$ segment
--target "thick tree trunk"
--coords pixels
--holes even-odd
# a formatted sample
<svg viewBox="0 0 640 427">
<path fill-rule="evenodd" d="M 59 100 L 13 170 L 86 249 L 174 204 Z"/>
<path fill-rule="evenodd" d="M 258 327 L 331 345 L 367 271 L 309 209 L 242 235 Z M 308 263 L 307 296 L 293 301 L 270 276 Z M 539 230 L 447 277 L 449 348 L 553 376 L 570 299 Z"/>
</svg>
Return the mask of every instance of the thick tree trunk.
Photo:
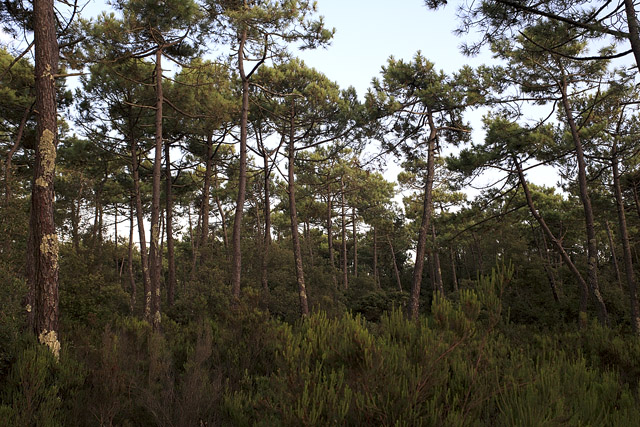
<svg viewBox="0 0 640 427">
<path fill-rule="evenodd" d="M 566 79 L 563 75 L 563 83 L 561 89 L 562 101 L 576 151 L 576 157 L 578 168 L 578 180 L 580 196 L 584 210 L 587 241 L 588 271 L 587 282 L 591 292 L 596 302 L 599 323 L 603 325 L 608 325 L 608 316 L 607 309 L 599 289 L 597 271 L 597 245 L 593 212 L 590 198 L 588 192 L 588 187 L 586 173 L 586 166 L 582 143 L 573 116 L 567 93 L 567 86 Z"/>
<path fill-rule="evenodd" d="M 556 249 L 561 255 L 563 260 L 572 273 L 579 284 L 580 288 L 579 323 L 581 328 L 586 327 L 587 323 L 587 314 L 588 286 L 581 274 L 572 261 L 570 257 L 563 247 L 562 244 L 553 234 L 542 217 L 537 210 L 534 203 L 523 171 L 518 159 L 514 156 L 513 160 L 517 169 L 519 180 L 525 194 L 525 197 L 531 213 L 539 224 Z"/>
<path fill-rule="evenodd" d="M 175 296 L 176 280 L 175 254 L 173 232 L 173 208 L 172 185 L 172 181 L 170 155 L 170 144 L 167 142 L 165 146 L 165 150 L 166 180 L 165 184 L 166 224 L 167 256 L 168 270 L 168 282 L 166 287 L 167 291 L 167 302 L 169 308 L 173 305 Z"/>
<path fill-rule="evenodd" d="M 422 279 L 429 227 L 431 218 L 432 206 L 432 190 L 434 178 L 435 164 L 435 148 L 436 130 L 431 111 L 428 109 L 428 118 L 430 129 L 428 144 L 427 175 L 426 182 L 424 188 L 424 194 L 421 223 L 417 242 L 416 255 L 409 306 L 409 314 L 411 319 L 417 320 L 419 313 L 419 302 Z"/>
<path fill-rule="evenodd" d="M 288 185 L 289 205 L 293 248 L 295 268 L 299 294 L 301 315 L 305 317 L 309 315 L 308 300 L 305 282 L 298 228 L 298 223 L 295 194 L 295 182 L 294 165 L 295 161 L 294 132 L 294 121 L 295 115 L 293 110 L 292 112 L 290 126 L 290 130 L 288 156 Z"/>
<path fill-rule="evenodd" d="M 151 296 L 151 321 L 154 330 L 159 330 L 161 319 L 160 308 L 160 292 L 161 272 L 159 267 L 161 258 L 160 237 L 160 205 L 161 185 L 163 138 L 163 105 L 164 101 L 162 79 L 162 68 L 161 64 L 162 56 L 162 50 L 158 49 L 156 53 L 155 81 L 156 97 L 155 134 L 155 152 L 152 177 L 151 233 L 149 257 L 150 268 Z"/>
<path fill-rule="evenodd" d="M 58 321 L 59 313 L 58 282 L 58 241 L 54 220 L 54 174 L 57 149 L 57 112 L 55 78 L 58 68 L 58 51 L 53 0 L 35 0 L 33 4 L 33 17 L 35 52 L 35 83 L 37 120 L 35 160 L 32 190 L 27 267 L 29 271 L 29 297 L 27 311 L 33 312 L 28 316 L 38 341 L 48 347 L 57 358 L 60 350 Z"/>
<path fill-rule="evenodd" d="M 617 146 L 614 141 L 612 149 L 612 164 L 614 188 L 620 233 L 620 237 L 623 245 L 623 250 L 625 270 L 625 275 L 630 295 L 630 306 L 631 322 L 633 329 L 636 334 L 640 334 L 640 316 L 638 304 L 637 289 L 637 284 L 635 280 L 635 275 L 633 267 L 632 257 L 623 199 L 622 194 L 618 162 Z"/>
<path fill-rule="evenodd" d="M 631 48 L 633 52 L 636 64 L 640 70 L 640 32 L 638 20 L 636 14 L 634 0 L 624 0 L 625 10 L 626 14 L 629 33 L 629 40 Z"/>
<path fill-rule="evenodd" d="M 247 31 L 245 28 L 241 35 L 238 50 L 238 66 L 242 83 L 242 102 L 240 126 L 240 134 L 238 192 L 236 202 L 236 208 L 233 228 L 232 241 L 232 276 L 231 280 L 232 288 L 232 294 L 235 299 L 240 298 L 241 276 L 242 265 L 241 240 L 242 222 L 246 191 L 247 147 L 247 135 L 249 104 L 249 81 L 244 69 L 244 48 L 247 38 Z"/>
</svg>

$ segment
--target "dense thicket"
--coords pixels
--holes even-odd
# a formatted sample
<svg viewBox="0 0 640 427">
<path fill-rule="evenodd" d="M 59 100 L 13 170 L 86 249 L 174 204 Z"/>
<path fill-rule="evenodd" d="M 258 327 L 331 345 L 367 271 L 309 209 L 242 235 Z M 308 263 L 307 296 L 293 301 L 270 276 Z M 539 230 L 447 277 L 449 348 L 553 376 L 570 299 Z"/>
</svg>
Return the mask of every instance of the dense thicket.
<svg viewBox="0 0 640 427">
<path fill-rule="evenodd" d="M 640 223 L 637 66 L 624 63 L 638 37 L 634 5 L 551 2 L 546 6 L 499 0 L 461 8 L 462 30 L 481 29 L 481 39 L 466 50 L 489 49 L 498 60 L 491 66 L 441 71 L 420 51 L 411 59 L 390 58 L 363 97 L 295 58 L 296 49 L 327 45 L 332 34 L 307 0 L 168 2 L 161 8 L 152 0 L 114 2 L 114 11 L 86 21 L 58 8 L 57 29 L 43 28 L 40 3 L 32 10 L 12 1 L 3 3 L 0 12 L 8 32 L 29 34 L 36 28 L 34 64 L 24 52 L 0 51 L 0 150 L 2 161 L 0 212 L 0 418 L 12 425 L 507 425 L 511 424 L 632 425 L 638 419 L 640 356 L 637 278 Z M 532 183 L 532 170 L 541 167 L 559 179 L 558 189 Z M 403 169 L 394 182 L 378 167 L 383 161 L 397 161 Z M 484 111 L 482 128 L 474 131 L 464 115 L 475 108 Z M 64 81 L 70 67 L 83 71 L 72 95 Z M 469 189 L 488 181 L 472 198 Z"/>
</svg>

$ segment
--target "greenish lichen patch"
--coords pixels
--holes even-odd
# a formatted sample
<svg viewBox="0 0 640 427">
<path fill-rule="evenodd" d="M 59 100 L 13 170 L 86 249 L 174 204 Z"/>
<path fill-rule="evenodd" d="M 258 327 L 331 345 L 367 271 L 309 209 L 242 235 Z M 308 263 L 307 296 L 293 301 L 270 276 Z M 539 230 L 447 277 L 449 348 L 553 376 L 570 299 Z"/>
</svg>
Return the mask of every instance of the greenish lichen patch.
<svg viewBox="0 0 640 427">
<path fill-rule="evenodd" d="M 42 169 L 42 173 L 36 180 L 36 185 L 43 187 L 47 187 L 49 181 L 49 177 L 52 177 L 54 171 L 56 158 L 57 154 L 54 142 L 55 140 L 55 135 L 51 130 L 45 129 L 42 134 L 39 144 L 39 150 Z"/>
<path fill-rule="evenodd" d="M 48 234 L 43 236 L 41 241 L 40 248 L 41 253 L 51 259 L 54 264 L 57 264 L 58 255 L 59 253 L 59 249 L 57 236 L 54 232 L 54 234 Z"/>
<path fill-rule="evenodd" d="M 38 339 L 40 343 L 46 345 L 52 352 L 57 361 L 59 359 L 60 347 L 60 343 L 58 339 L 56 331 L 50 331 L 44 330 L 39 334 Z"/>
</svg>

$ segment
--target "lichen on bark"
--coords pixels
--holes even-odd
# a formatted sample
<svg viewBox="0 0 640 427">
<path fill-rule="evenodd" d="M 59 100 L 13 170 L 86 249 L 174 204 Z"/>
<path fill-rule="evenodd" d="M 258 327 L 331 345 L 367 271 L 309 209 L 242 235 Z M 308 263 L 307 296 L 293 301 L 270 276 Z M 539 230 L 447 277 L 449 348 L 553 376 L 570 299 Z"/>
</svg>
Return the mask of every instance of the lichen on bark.
<svg viewBox="0 0 640 427">
<path fill-rule="evenodd" d="M 42 173 L 36 180 L 36 185 L 42 187 L 47 187 L 50 178 L 53 174 L 57 154 L 54 142 L 55 140 L 55 135 L 50 129 L 44 129 L 39 144 L 39 150 L 41 159 Z"/>
<path fill-rule="evenodd" d="M 51 259 L 54 265 L 58 263 L 57 262 L 59 251 L 58 240 L 56 234 L 49 234 L 43 236 L 40 246 L 40 252 L 45 255 Z"/>
<path fill-rule="evenodd" d="M 39 334 L 38 339 L 40 343 L 46 345 L 52 352 L 57 361 L 59 359 L 60 347 L 60 343 L 58 339 L 56 331 L 50 331 L 44 330 Z"/>
</svg>

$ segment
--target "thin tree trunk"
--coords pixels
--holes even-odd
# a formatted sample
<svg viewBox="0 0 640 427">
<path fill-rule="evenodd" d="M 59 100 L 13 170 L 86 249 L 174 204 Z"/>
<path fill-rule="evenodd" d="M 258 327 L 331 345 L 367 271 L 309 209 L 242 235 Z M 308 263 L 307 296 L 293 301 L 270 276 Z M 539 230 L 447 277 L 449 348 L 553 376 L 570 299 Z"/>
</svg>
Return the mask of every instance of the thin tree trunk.
<svg viewBox="0 0 640 427">
<path fill-rule="evenodd" d="M 292 238 L 296 276 L 299 294 L 301 315 L 305 317 L 309 315 L 308 300 L 306 288 L 302 261 L 301 248 L 298 230 L 298 223 L 295 194 L 295 176 L 294 171 L 295 155 L 294 138 L 295 112 L 292 105 L 289 140 L 288 159 L 288 182 L 289 204 Z"/>
<path fill-rule="evenodd" d="M 432 221 L 431 230 L 432 228 L 432 235 L 433 247 L 432 251 L 433 257 L 435 282 L 437 293 L 438 291 L 443 298 L 445 294 L 444 287 L 442 277 L 441 267 L 439 255 L 437 247 L 436 235 L 435 226 Z"/>
<path fill-rule="evenodd" d="M 331 272 L 334 288 L 337 288 L 337 283 L 335 259 L 333 239 L 332 227 L 333 205 L 332 207 L 331 187 L 329 183 L 327 185 L 327 211 L 326 224 L 328 243 L 328 247 L 330 264 Z"/>
<path fill-rule="evenodd" d="M 458 282 L 456 267 L 456 257 L 452 246 L 450 249 L 450 256 L 452 272 L 452 280 L 453 288 L 456 293 L 459 291 L 459 287 Z"/>
<path fill-rule="evenodd" d="M 342 262 L 343 284 L 343 289 L 348 289 L 348 282 L 347 259 L 346 227 L 345 199 L 344 194 L 344 182 L 342 177 L 340 178 L 341 190 L 341 216 L 342 222 L 341 226 L 342 248 Z"/>
<path fill-rule="evenodd" d="M 402 284 L 398 267 L 397 265 L 395 253 L 393 245 L 389 235 L 387 235 L 387 240 L 390 248 L 392 260 L 397 285 L 399 292 L 403 292 Z"/>
<path fill-rule="evenodd" d="M 240 126 L 240 135 L 238 191 L 232 237 L 232 274 L 231 281 L 233 297 L 237 300 L 240 296 L 242 262 L 241 243 L 242 222 L 246 191 L 247 149 L 247 135 L 249 104 L 249 81 L 244 69 L 244 48 L 247 38 L 247 31 L 245 28 L 241 34 L 238 50 L 238 66 L 242 84 L 242 104 Z"/>
<path fill-rule="evenodd" d="M 166 168 L 165 197 L 166 209 L 165 207 L 166 223 L 167 257 L 168 267 L 167 300 L 168 307 L 173 306 L 175 296 L 176 280 L 175 254 L 173 232 L 173 207 L 172 184 L 172 180 L 170 156 L 170 145 L 167 141 L 165 145 L 165 162 Z"/>
<path fill-rule="evenodd" d="M 261 282 L 263 291 L 265 294 L 265 298 L 269 294 L 268 271 L 268 262 L 270 253 L 271 239 L 271 215 L 270 192 L 270 175 L 268 157 L 265 149 L 263 160 L 264 182 L 264 216 L 265 220 L 264 229 L 263 246 L 261 265 Z"/>
<path fill-rule="evenodd" d="M 638 304 L 637 289 L 637 284 L 635 280 L 635 276 L 633 267 L 631 250 L 622 195 L 618 162 L 617 145 L 615 140 L 612 147 L 612 164 L 614 187 L 620 232 L 620 237 L 623 245 L 623 249 L 625 270 L 625 275 L 630 295 L 630 310 L 632 327 L 636 335 L 640 333 L 640 316 Z"/>
<path fill-rule="evenodd" d="M 515 155 L 513 158 L 517 171 L 520 183 L 523 189 L 527 203 L 532 214 L 554 246 L 561 255 L 563 260 L 572 273 L 579 284 L 580 288 L 579 323 L 581 328 L 586 327 L 587 323 L 587 312 L 588 290 L 588 286 L 581 274 L 563 247 L 562 244 L 553 234 L 542 217 L 537 210 L 534 203 L 521 165 Z"/>
<path fill-rule="evenodd" d="M 625 10 L 627 18 L 627 22 L 629 35 L 629 39 L 630 45 L 634 55 L 636 66 L 640 67 L 640 31 L 638 21 L 636 14 L 635 5 L 633 0 L 624 0 Z"/>
<path fill-rule="evenodd" d="M 427 242 L 428 232 L 431 218 L 432 206 L 432 190 L 434 178 L 435 164 L 435 148 L 436 130 L 431 111 L 427 111 L 430 130 L 428 145 L 427 174 L 424 190 L 424 196 L 421 223 L 418 237 L 411 292 L 410 298 L 409 313 L 411 319 L 417 320 L 419 313 L 419 301 Z"/>
<path fill-rule="evenodd" d="M 35 54 L 35 82 L 37 121 L 35 158 L 30 217 L 29 243 L 27 261 L 30 299 L 26 310 L 33 312 L 27 317 L 31 322 L 31 326 L 40 343 L 47 345 L 57 359 L 60 348 L 58 332 L 59 328 L 58 267 L 58 241 L 54 220 L 54 176 L 57 140 L 57 112 L 55 78 L 58 68 L 58 51 L 53 0 L 39 0 L 33 2 L 33 19 Z"/>
<path fill-rule="evenodd" d="M 5 178 L 5 205 L 7 207 L 12 196 L 12 163 L 12 159 L 22 140 L 27 121 L 31 113 L 33 105 L 32 105 L 25 109 L 15 136 L 14 143 L 8 153 L 5 162 L 5 172 L 4 170 Z"/>
<path fill-rule="evenodd" d="M 130 227 L 128 249 L 128 269 L 130 285 L 131 289 L 130 310 L 133 315 L 135 306 L 136 305 L 137 289 L 134 272 L 133 261 L 133 248 L 134 226 L 134 201 L 133 196 L 130 201 Z"/>
<path fill-rule="evenodd" d="M 137 151 L 137 144 L 131 137 L 131 152 L 132 170 L 134 190 L 136 210 L 136 220 L 138 229 L 140 244 L 141 263 L 143 279 L 144 303 L 144 308 L 143 317 L 147 322 L 151 323 L 151 288 L 149 259 L 147 253 L 147 247 L 146 234 L 144 226 L 144 217 L 140 184 L 139 171 L 139 161 Z"/>
<path fill-rule="evenodd" d="M 381 289 L 381 286 L 379 278 L 378 265 L 377 260 L 378 262 L 377 245 L 377 229 L 374 224 L 373 229 L 373 268 L 374 282 L 377 289 Z"/>
<path fill-rule="evenodd" d="M 559 296 L 557 288 L 556 281 L 551 265 L 551 261 L 548 256 L 548 249 L 546 240 L 542 231 L 540 233 L 543 244 L 541 245 L 536 232 L 536 231 L 531 223 L 531 228 L 538 251 L 540 257 L 542 261 L 543 267 L 547 276 L 554 299 L 557 302 L 559 302 Z"/>
<path fill-rule="evenodd" d="M 591 292 L 596 301 L 598 317 L 600 324 L 604 325 L 608 325 L 608 316 L 607 309 L 599 289 L 597 271 L 597 246 L 593 212 L 588 191 L 586 172 L 586 165 L 584 157 L 583 148 L 579 133 L 572 114 L 567 94 L 567 87 L 566 78 L 563 74 L 561 92 L 563 105 L 576 151 L 576 158 L 578 166 L 578 180 L 580 196 L 584 209 L 585 221 L 587 240 L 588 269 L 587 282 Z"/>
<path fill-rule="evenodd" d="M 354 277 L 358 278 L 358 241 L 357 234 L 356 213 L 355 208 L 352 208 L 352 219 L 353 241 L 353 252 L 354 250 L 353 260 L 354 264 L 353 269 L 354 273 Z"/>
<path fill-rule="evenodd" d="M 612 262 L 616 273 L 616 279 L 619 286 L 621 287 L 622 280 L 621 279 L 621 275 L 616 255 L 615 251 L 615 247 L 611 229 L 609 225 L 608 220 L 605 220 L 605 225 L 609 242 L 610 249 L 612 258 Z"/>
<path fill-rule="evenodd" d="M 159 48 L 156 52 L 156 59 L 155 74 L 156 80 L 155 84 L 156 94 L 155 137 L 155 153 L 153 165 L 152 186 L 151 227 L 151 235 L 149 256 L 151 287 L 151 317 L 152 325 L 154 330 L 159 330 L 161 320 L 160 307 L 160 290 L 161 272 L 159 267 L 161 258 L 161 249 L 159 245 L 160 237 L 160 205 L 161 185 L 163 138 L 163 105 L 164 99 L 163 92 L 161 59 L 162 61 L 162 49 Z"/>
<path fill-rule="evenodd" d="M 201 224 L 200 237 L 196 246 L 196 251 L 201 247 L 206 246 L 208 238 L 209 226 L 209 220 L 210 204 L 209 204 L 211 180 L 211 176 L 213 157 L 213 135 L 209 132 L 206 143 L 207 147 L 205 167 L 205 173 L 203 183 L 201 213 L 202 219 Z"/>
</svg>

